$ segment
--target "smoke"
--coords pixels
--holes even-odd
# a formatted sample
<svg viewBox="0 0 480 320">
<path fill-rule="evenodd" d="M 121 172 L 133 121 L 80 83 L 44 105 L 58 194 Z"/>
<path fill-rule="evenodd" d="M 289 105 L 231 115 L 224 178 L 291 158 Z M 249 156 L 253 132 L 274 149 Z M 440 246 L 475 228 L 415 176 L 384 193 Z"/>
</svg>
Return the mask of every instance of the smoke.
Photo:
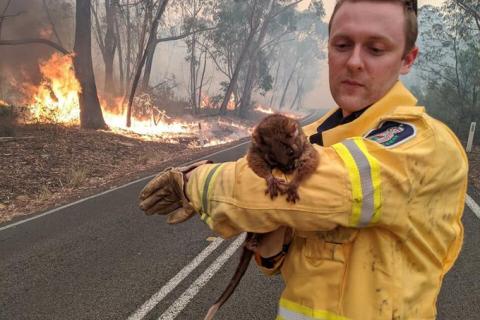
<svg viewBox="0 0 480 320">
<path fill-rule="evenodd" d="M 73 9 L 71 4 L 62 0 L 0 0 L 0 16 L 8 5 L 1 27 L 0 40 L 16 40 L 32 38 L 48 39 L 63 46 L 70 51 L 72 46 L 73 24 L 72 17 Z M 51 56 L 56 50 L 41 44 L 26 44 L 17 46 L 0 45 L 0 97 L 13 102 L 18 99 L 18 92 L 12 88 L 25 83 L 37 84 L 40 80 L 39 62 Z M 58 37 L 54 34 L 56 30 Z M 48 15 L 45 4 L 48 8 Z"/>
</svg>

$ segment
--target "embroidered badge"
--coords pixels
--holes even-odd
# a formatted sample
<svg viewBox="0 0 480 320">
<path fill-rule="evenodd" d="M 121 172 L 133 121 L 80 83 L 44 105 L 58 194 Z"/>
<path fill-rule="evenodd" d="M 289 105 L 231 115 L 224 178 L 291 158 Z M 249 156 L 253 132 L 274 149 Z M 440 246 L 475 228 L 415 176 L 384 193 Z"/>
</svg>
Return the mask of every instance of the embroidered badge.
<svg viewBox="0 0 480 320">
<path fill-rule="evenodd" d="M 416 136 L 416 129 L 414 125 L 410 124 L 392 121 L 386 121 L 381 124 L 379 128 L 373 130 L 366 135 L 367 139 L 374 141 L 383 145 L 386 147 L 393 147 L 409 140 Z"/>
</svg>

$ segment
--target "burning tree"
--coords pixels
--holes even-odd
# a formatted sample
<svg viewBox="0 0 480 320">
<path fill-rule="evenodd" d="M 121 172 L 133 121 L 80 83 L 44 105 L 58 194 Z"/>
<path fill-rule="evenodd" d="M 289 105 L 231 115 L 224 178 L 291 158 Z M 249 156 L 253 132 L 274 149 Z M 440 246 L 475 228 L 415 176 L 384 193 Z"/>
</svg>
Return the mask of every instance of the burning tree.
<svg viewBox="0 0 480 320">
<path fill-rule="evenodd" d="M 79 94 L 80 116 L 80 124 L 82 128 L 97 129 L 103 129 L 108 128 L 104 120 L 97 93 L 93 68 L 91 50 L 91 0 L 76 0 L 76 19 L 75 38 L 74 51 L 75 55 L 74 60 L 75 72 L 81 87 Z"/>
</svg>

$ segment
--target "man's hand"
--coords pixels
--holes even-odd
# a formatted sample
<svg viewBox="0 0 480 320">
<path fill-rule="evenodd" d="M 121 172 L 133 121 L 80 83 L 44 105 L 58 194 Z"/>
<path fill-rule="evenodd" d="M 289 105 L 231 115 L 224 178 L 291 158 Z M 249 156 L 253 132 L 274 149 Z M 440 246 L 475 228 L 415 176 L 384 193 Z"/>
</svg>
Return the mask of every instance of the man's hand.
<svg viewBox="0 0 480 320">
<path fill-rule="evenodd" d="M 192 217 L 196 212 L 190 205 L 185 193 L 185 186 L 190 172 L 199 166 L 210 162 L 205 160 L 185 167 L 170 168 L 160 173 L 144 187 L 139 196 L 140 203 L 139 207 L 148 215 L 158 214 L 163 215 L 168 215 L 167 219 L 167 223 L 172 224 L 180 223 L 185 221 Z"/>
</svg>

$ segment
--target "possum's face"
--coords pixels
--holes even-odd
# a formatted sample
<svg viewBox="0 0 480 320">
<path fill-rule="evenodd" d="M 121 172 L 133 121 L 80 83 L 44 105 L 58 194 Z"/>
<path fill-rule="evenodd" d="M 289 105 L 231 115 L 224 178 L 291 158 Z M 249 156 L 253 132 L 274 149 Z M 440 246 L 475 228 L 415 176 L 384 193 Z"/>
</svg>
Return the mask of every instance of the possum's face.
<svg viewBox="0 0 480 320">
<path fill-rule="evenodd" d="M 305 138 L 303 133 L 295 120 L 283 117 L 271 119 L 267 122 L 268 126 L 262 126 L 257 129 L 256 137 L 255 138 L 257 146 L 261 149 L 265 160 L 272 168 L 279 168 L 283 173 L 288 173 L 296 169 L 298 165 L 298 160 L 303 151 Z"/>
<path fill-rule="evenodd" d="M 272 167 L 276 167 L 283 172 L 288 173 L 296 169 L 297 165 L 297 161 L 301 154 L 300 150 L 300 146 L 296 138 L 286 137 L 273 137 L 269 143 L 270 149 L 268 153 L 266 153 L 266 160 Z"/>
</svg>

